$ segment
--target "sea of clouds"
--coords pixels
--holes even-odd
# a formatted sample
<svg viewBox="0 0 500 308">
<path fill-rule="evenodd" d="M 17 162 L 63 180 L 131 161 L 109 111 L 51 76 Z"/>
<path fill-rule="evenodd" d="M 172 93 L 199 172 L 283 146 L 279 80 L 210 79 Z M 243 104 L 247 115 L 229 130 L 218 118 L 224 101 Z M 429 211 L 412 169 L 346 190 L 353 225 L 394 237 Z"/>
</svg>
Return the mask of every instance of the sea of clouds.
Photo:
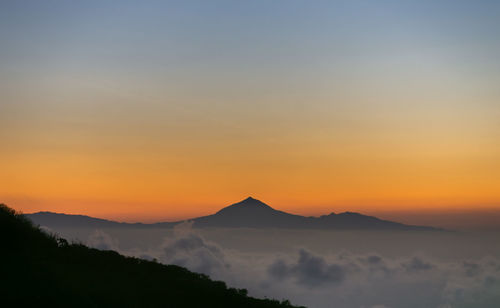
<svg viewBox="0 0 500 308">
<path fill-rule="evenodd" d="M 500 307 L 500 260 L 497 255 L 479 254 L 475 258 L 456 256 L 445 258 L 438 258 L 422 250 L 418 254 L 401 256 L 385 256 L 383 250 L 370 252 L 351 252 L 340 247 L 335 251 L 314 252 L 305 245 L 292 248 L 288 251 L 259 251 L 225 248 L 213 241 L 206 238 L 201 231 L 191 228 L 190 223 L 184 223 L 176 228 L 162 239 L 160 243 L 149 247 L 136 247 L 120 248 L 120 241 L 103 230 L 95 230 L 89 234 L 85 242 L 90 246 L 100 249 L 111 249 L 125 254 L 169 264 L 174 264 L 208 275 L 214 279 L 225 281 L 229 286 L 248 289 L 251 296 L 290 299 L 293 304 L 311 307 L 356 308 L 453 308 L 457 307 L 484 308 Z"/>
</svg>

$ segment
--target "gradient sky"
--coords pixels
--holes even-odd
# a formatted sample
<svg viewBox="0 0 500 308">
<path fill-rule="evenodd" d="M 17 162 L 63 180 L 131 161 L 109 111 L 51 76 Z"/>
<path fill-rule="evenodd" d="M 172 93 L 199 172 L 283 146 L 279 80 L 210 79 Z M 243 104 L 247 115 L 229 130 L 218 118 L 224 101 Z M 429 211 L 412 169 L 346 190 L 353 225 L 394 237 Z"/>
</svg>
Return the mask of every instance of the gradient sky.
<svg viewBox="0 0 500 308">
<path fill-rule="evenodd" d="M 310 215 L 348 210 L 369 212 L 500 209 L 500 2 L 496 1 L 12 1 L 0 1 L 0 201 L 25 212 L 45 210 L 131 220 L 177 219 L 206 214 L 251 195 L 285 211 Z"/>
</svg>

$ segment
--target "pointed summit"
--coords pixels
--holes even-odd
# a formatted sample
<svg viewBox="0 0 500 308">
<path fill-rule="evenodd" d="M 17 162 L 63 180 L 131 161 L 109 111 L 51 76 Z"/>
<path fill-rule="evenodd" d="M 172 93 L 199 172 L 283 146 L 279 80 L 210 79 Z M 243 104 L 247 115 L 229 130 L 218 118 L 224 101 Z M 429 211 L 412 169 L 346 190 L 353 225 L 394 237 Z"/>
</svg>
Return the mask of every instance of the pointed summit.
<svg viewBox="0 0 500 308">
<path fill-rule="evenodd" d="M 243 204 L 247 205 L 252 204 L 256 204 L 268 206 L 268 205 L 261 201 L 250 196 L 249 197 L 235 204 Z"/>
<path fill-rule="evenodd" d="M 250 196 L 250 197 L 226 207 L 216 213 L 220 213 L 230 211 L 251 210 L 251 209 L 260 210 L 270 210 L 275 211 L 272 208 L 263 202 L 254 198 Z"/>
<path fill-rule="evenodd" d="M 294 223 L 297 219 L 301 220 L 301 217 L 276 210 L 263 202 L 252 197 L 245 198 L 246 199 L 223 208 L 217 212 L 215 214 L 195 219 L 195 226 L 200 227 L 209 227 L 213 226 L 258 228 L 263 227 L 287 227 Z"/>
</svg>

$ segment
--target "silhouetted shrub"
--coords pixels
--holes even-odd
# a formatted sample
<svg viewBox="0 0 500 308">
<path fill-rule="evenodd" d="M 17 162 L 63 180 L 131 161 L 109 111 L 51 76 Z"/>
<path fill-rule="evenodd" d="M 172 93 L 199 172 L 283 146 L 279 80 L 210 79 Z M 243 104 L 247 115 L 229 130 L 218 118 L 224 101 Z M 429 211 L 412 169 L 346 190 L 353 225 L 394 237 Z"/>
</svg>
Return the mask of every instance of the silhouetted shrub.
<svg viewBox="0 0 500 308">
<path fill-rule="evenodd" d="M 69 243 L 64 239 L 43 232 L 22 215 L 0 203 L 0 237 L 3 251 L 0 255 L 1 299 L 2 307 L 27 307 L 31 306 L 44 307 L 181 307 L 293 307 L 288 301 L 252 298 L 247 296 L 247 290 L 228 288 L 224 282 L 210 280 L 208 276 L 191 272 L 184 268 L 172 265 L 164 265 L 159 263 L 121 255 L 113 251 L 105 251 L 89 248 L 80 243 Z"/>
</svg>

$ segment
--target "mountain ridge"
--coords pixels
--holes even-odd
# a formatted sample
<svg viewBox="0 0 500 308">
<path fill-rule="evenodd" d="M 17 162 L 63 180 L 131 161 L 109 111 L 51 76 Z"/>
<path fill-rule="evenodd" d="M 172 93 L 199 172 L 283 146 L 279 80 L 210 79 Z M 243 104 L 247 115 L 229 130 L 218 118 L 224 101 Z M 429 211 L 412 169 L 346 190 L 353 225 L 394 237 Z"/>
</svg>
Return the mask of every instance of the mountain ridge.
<svg viewBox="0 0 500 308">
<path fill-rule="evenodd" d="M 49 212 L 45 211 L 25 215 L 37 224 L 51 228 L 77 227 L 126 228 L 168 228 L 187 221 L 192 221 L 195 228 L 272 228 L 307 229 L 354 230 L 388 230 L 411 231 L 442 231 L 442 229 L 428 226 L 421 226 L 409 225 L 377 218 L 359 213 L 346 211 L 338 214 L 333 212 L 316 217 L 312 216 L 303 216 L 289 213 L 275 209 L 260 200 L 249 197 L 241 201 L 222 208 L 213 214 L 179 221 L 150 223 L 133 223 L 119 222 L 82 215 L 75 215 Z"/>
</svg>

